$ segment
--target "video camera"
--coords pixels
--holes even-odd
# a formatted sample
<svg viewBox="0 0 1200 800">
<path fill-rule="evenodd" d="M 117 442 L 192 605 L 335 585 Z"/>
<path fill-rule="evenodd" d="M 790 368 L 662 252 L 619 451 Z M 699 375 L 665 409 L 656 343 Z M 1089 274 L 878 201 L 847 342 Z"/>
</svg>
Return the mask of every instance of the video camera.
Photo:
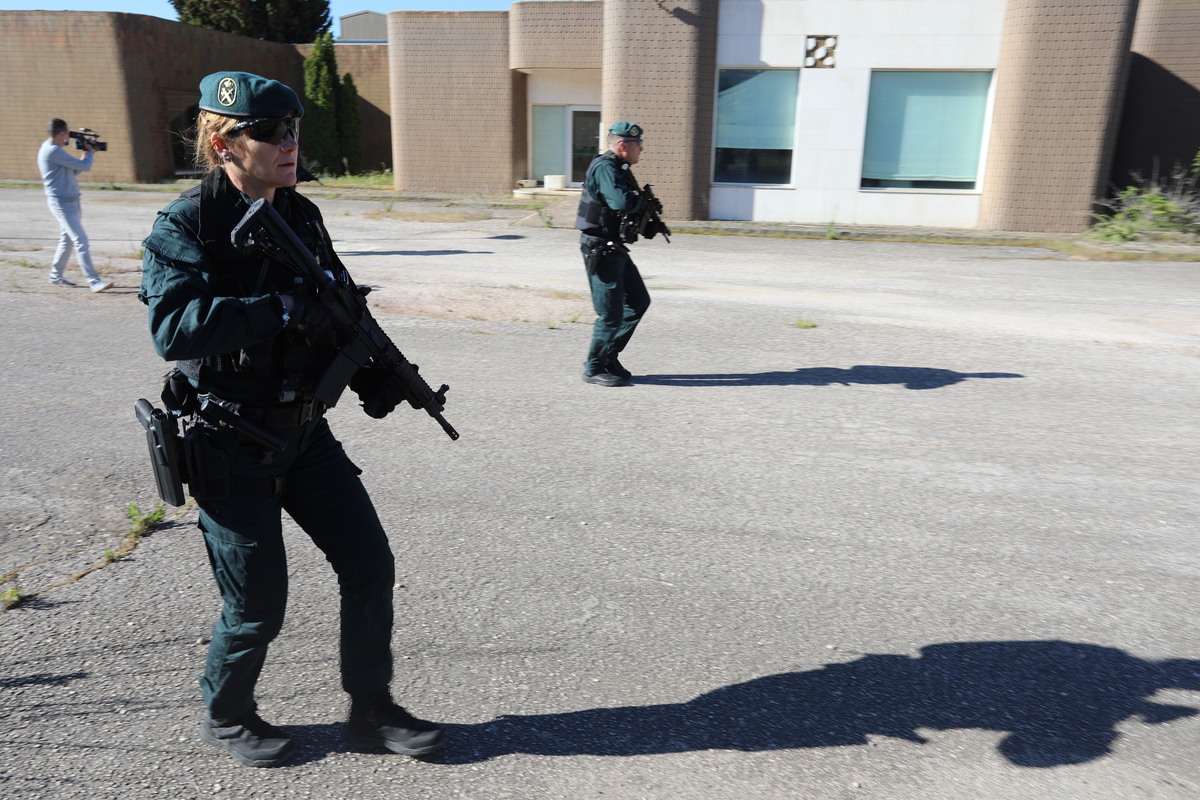
<svg viewBox="0 0 1200 800">
<path fill-rule="evenodd" d="M 80 150 L 85 150 L 85 142 L 98 151 L 107 151 L 107 143 L 99 140 L 99 134 L 95 131 L 86 127 L 81 128 L 77 131 L 69 131 L 69 136 L 75 140 L 75 149 Z"/>
</svg>

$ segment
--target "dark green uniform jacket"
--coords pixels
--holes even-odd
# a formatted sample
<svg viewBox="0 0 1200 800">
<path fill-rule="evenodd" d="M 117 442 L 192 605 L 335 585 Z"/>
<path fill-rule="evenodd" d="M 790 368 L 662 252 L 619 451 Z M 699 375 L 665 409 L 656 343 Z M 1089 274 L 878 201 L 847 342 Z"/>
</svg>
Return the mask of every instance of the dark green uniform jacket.
<svg viewBox="0 0 1200 800">
<path fill-rule="evenodd" d="M 611 151 L 606 151 L 592 161 L 586 174 L 575 226 L 586 235 L 611 239 L 618 237 L 621 216 L 636 210 L 642 201 L 628 163 Z"/>
<path fill-rule="evenodd" d="M 200 184 L 160 211 L 150 236 L 144 241 L 144 273 L 139 299 L 149 306 L 149 326 L 157 353 L 165 359 L 175 361 L 201 391 L 210 391 L 225 399 L 261 406 L 280 402 L 284 389 L 299 390 L 316 376 L 334 354 L 332 350 L 317 351 L 283 327 L 282 304 L 276 294 L 314 292 L 315 288 L 298 282 L 295 273 L 261 255 L 242 256 L 230 243 L 230 232 L 248 209 L 251 201 L 230 183 L 218 166 Z M 277 189 L 273 205 L 326 269 L 343 281 L 349 278 L 334 255 L 317 207 L 292 189 Z"/>
</svg>

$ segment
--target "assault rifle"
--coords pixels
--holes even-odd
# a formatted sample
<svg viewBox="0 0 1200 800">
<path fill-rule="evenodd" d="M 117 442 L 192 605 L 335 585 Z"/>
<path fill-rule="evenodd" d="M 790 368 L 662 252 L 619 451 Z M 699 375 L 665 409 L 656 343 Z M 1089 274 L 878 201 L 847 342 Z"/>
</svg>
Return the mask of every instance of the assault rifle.
<svg viewBox="0 0 1200 800">
<path fill-rule="evenodd" d="M 436 420 L 451 440 L 458 440 L 459 434 L 442 416 L 449 386 L 443 384 L 435 393 L 382 329 L 370 313 L 361 289 L 335 280 L 321 267 L 308 249 L 267 201 L 260 199 L 255 201 L 231 233 L 231 241 L 234 247 L 243 252 L 261 251 L 315 282 L 319 288 L 318 297 L 342 328 L 351 332 L 352 340 L 340 350 L 309 394 L 329 407 L 334 406 L 357 370 L 370 362 L 396 377 L 403 386 L 404 398 L 413 408 L 424 410 Z"/>
<path fill-rule="evenodd" d="M 641 192 L 643 200 L 640 210 L 628 215 L 622 220 L 620 230 L 620 237 L 627 245 L 636 242 L 639 236 L 649 240 L 660 233 L 669 244 L 671 231 L 661 218 L 662 204 L 654 194 L 650 184 L 645 184 Z"/>
</svg>

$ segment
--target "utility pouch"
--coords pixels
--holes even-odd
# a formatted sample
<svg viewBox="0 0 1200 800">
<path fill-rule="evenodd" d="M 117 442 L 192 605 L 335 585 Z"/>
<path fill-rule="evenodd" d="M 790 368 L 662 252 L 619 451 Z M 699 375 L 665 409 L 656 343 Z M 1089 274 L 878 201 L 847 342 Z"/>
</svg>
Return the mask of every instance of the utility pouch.
<svg viewBox="0 0 1200 800">
<path fill-rule="evenodd" d="M 183 483 L 188 480 L 183 455 L 184 445 L 178 431 L 178 423 L 175 417 L 156 408 L 146 399 L 139 399 L 135 404 L 135 415 L 145 429 L 148 448 L 158 494 L 163 501 L 174 506 L 181 506 L 185 501 Z"/>
<path fill-rule="evenodd" d="M 202 425 L 191 425 L 184 435 L 184 447 L 187 454 L 190 471 L 189 489 L 198 502 L 214 501 L 226 498 L 230 495 L 231 477 L 229 457 L 225 452 L 210 441 L 207 430 Z"/>
<path fill-rule="evenodd" d="M 165 408 L 174 416 L 189 416 L 195 413 L 197 406 L 196 391 L 189 382 L 185 373 L 178 368 L 174 368 L 165 376 L 163 389 L 160 396 Z"/>
</svg>

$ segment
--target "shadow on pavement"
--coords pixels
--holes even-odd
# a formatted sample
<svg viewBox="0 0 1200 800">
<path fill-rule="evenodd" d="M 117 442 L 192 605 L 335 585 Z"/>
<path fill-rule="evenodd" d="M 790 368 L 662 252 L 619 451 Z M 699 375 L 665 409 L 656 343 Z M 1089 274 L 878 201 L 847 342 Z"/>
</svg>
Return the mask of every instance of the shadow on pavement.
<svg viewBox="0 0 1200 800">
<path fill-rule="evenodd" d="M 722 749 L 748 751 L 866 745 L 870 734 L 924 743 L 917 729 L 943 730 L 972 728 L 1005 733 L 997 748 L 1011 763 L 1025 767 L 1049 767 L 1087 762 L 1108 754 L 1118 735 L 1115 725 L 1133 716 L 1150 725 L 1198 714 L 1196 708 L 1158 703 L 1146 699 L 1162 688 L 1200 690 L 1200 661 L 1177 659 L 1156 662 L 1139 659 L 1115 648 L 1053 640 L 945 643 L 923 647 L 920 656 L 872 655 L 810 671 L 776 674 L 720 688 L 683 703 L 591 709 L 558 714 L 506 715 L 484 724 L 447 726 L 448 746 L 438 759 L 442 763 L 473 763 L 509 754 L 627 756 Z"/>
<path fill-rule="evenodd" d="M 75 681 L 89 677 L 91 673 L 78 671 L 73 673 L 58 674 L 52 673 L 40 673 L 25 675 L 12 676 L 0 678 L 0 688 L 15 688 L 31 686 L 52 686 L 57 687 L 66 686 Z"/>
<path fill-rule="evenodd" d="M 847 369 L 827 367 L 800 368 L 790 371 L 777 371 L 756 373 L 698 374 L 662 374 L 638 375 L 633 378 L 632 383 L 684 387 L 721 386 L 801 385 L 805 386 L 902 384 L 908 389 L 934 389 L 956 384 L 968 378 L 1023 378 L 1021 374 L 998 372 L 963 373 L 951 370 L 935 368 L 860 365 Z"/>
</svg>

